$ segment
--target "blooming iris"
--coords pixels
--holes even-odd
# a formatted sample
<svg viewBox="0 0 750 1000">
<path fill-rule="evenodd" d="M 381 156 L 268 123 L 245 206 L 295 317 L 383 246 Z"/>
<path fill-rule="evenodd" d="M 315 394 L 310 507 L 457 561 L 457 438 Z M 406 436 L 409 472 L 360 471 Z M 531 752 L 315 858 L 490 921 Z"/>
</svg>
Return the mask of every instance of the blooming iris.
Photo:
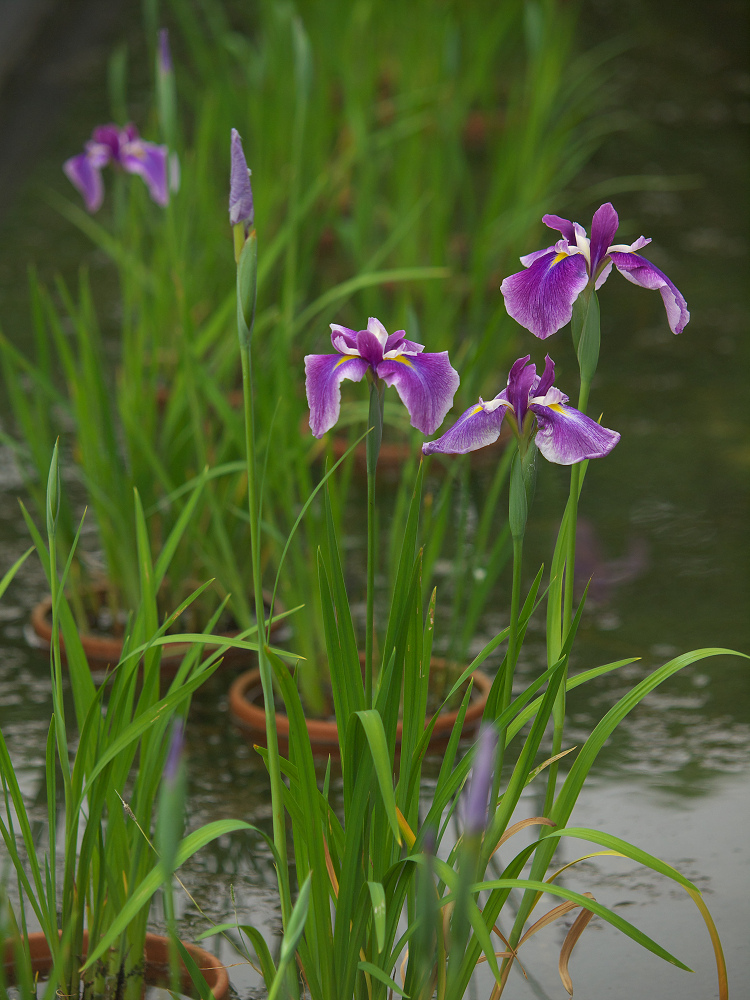
<svg viewBox="0 0 750 1000">
<path fill-rule="evenodd" d="M 147 185 L 152 201 L 163 207 L 168 203 L 170 183 L 167 147 L 142 140 L 135 126 L 131 123 L 121 129 L 114 124 L 98 126 L 93 130 L 92 137 L 85 145 L 84 152 L 69 159 L 63 165 L 64 172 L 82 195 L 88 212 L 96 212 L 102 204 L 104 192 L 101 170 L 110 163 L 115 163 L 127 172 L 141 176 Z M 178 184 L 174 162 L 172 188 L 176 189 Z"/>
<path fill-rule="evenodd" d="M 618 216 L 611 203 L 605 203 L 593 215 L 590 240 L 582 226 L 554 215 L 544 215 L 542 221 L 550 228 L 559 231 L 563 236 L 555 245 L 519 258 L 526 270 L 506 277 L 501 286 L 508 313 L 537 337 L 544 340 L 571 320 L 573 304 L 580 293 L 589 286 L 599 289 L 609 275 L 613 265 L 632 283 L 659 291 L 664 302 L 670 327 L 675 334 L 681 333 L 690 318 L 684 297 L 662 271 L 637 252 L 651 242 L 650 238 L 640 237 L 631 245 L 612 243 L 619 224 Z"/>
<path fill-rule="evenodd" d="M 610 452 L 620 439 L 620 434 L 603 427 L 576 409 L 567 405 L 568 397 L 554 386 L 554 362 L 547 355 L 541 379 L 528 355 L 517 360 L 511 368 L 506 387 L 493 399 L 486 402 L 480 398 L 479 403 L 466 410 L 454 425 L 437 440 L 423 444 L 423 453 L 467 453 L 494 443 L 498 438 L 504 417 L 508 415 L 518 436 L 527 443 L 533 436 L 539 450 L 547 460 L 556 464 L 571 465 L 585 459 L 602 457 Z"/>
<path fill-rule="evenodd" d="M 345 379 L 360 381 L 369 369 L 388 386 L 395 386 L 410 415 L 412 425 L 427 434 L 433 433 L 442 422 L 452 403 L 459 381 L 458 373 L 450 365 L 447 352 L 423 353 L 424 346 L 405 339 L 403 330 L 389 335 L 378 319 L 370 317 L 366 330 L 356 331 L 331 323 L 333 345 L 338 353 L 331 355 L 309 355 L 305 357 L 307 399 L 310 407 L 310 427 L 314 436 L 321 437 L 337 422 L 340 411 L 340 382 Z"/>
</svg>

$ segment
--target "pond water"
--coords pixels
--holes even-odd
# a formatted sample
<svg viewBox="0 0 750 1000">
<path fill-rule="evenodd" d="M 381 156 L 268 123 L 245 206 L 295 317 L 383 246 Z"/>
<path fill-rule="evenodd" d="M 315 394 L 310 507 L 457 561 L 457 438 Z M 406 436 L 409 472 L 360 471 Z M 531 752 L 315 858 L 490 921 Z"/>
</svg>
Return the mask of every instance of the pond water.
<svg viewBox="0 0 750 1000">
<path fill-rule="evenodd" d="M 569 741 L 579 743 L 614 700 L 641 677 L 676 654 L 707 645 L 750 650 L 748 575 L 748 353 L 746 128 L 750 115 L 750 81 L 743 38 L 746 12 L 740 2 L 695 6 L 602 1 L 583 5 L 582 35 L 587 46 L 618 36 L 628 43 L 611 61 L 612 133 L 570 193 L 569 203 L 547 209 L 589 225 L 592 209 L 611 199 L 620 213 L 622 241 L 652 235 L 648 254 L 686 295 L 693 318 L 678 339 L 668 330 L 659 296 L 634 287 L 615 274 L 602 290 L 602 356 L 589 408 L 623 436 L 608 461 L 590 465 L 582 502 L 581 570 L 595 579 L 573 666 L 583 668 L 631 655 L 642 659 L 571 698 Z M 726 950 L 731 988 L 750 978 L 746 931 L 750 908 L 750 859 L 746 832 L 750 818 L 750 676 L 743 660 L 718 656 L 691 667 L 650 696 L 607 743 L 572 820 L 622 836 L 678 867 L 704 891 Z M 696 908 L 680 890 L 623 862 L 601 858 L 582 867 L 567 883 L 614 907 L 697 970 L 693 977 L 658 961 L 595 919 L 585 933 L 570 964 L 578 998 L 706 998 L 718 995 L 710 943 Z M 32 606 L 45 590 L 42 572 L 30 562 L 0 607 L 0 722 L 30 800 L 39 792 L 50 703 L 47 659 L 28 646 L 23 630 Z M 227 725 L 225 685 L 218 679 L 195 699 L 189 733 L 191 826 L 222 817 L 242 817 L 262 826 L 270 823 L 266 774 L 255 755 Z M 188 864 L 182 874 L 205 916 L 183 901 L 180 931 L 187 940 L 234 911 L 272 937 L 278 930 L 274 872 L 261 838 L 245 834 L 225 837 Z M 5 327 L 23 324 L 23 267 L 32 256 L 47 270 L 61 259 L 92 258 L 89 248 L 41 208 L 35 192 L 58 171 L 62 153 L 50 148 L 4 217 L 0 262 Z M 545 464 L 540 470 L 528 546 L 527 579 L 548 557 L 567 491 L 567 473 Z M 550 929 L 534 938 L 522 956 L 529 980 L 515 974 L 508 996 L 563 997 L 556 969 L 563 930 Z M 5 567 L 28 545 L 16 500 L 22 485 L 9 452 L 0 450 L 0 544 Z M 76 137 L 102 116 L 101 99 L 83 92 L 63 131 Z M 564 334 L 544 344 L 558 363 L 558 385 L 572 387 L 576 367 Z M 242 963 L 231 970 L 232 984 L 244 999 L 262 995 L 257 974 Z M 533 672 L 545 661 L 543 633 L 531 629 L 519 668 Z M 488 632 L 508 611 L 502 586 L 495 613 L 482 624 Z M 238 962 L 225 942 L 208 941 L 227 963 Z M 523 802 L 531 816 L 540 808 L 531 793 Z"/>
</svg>

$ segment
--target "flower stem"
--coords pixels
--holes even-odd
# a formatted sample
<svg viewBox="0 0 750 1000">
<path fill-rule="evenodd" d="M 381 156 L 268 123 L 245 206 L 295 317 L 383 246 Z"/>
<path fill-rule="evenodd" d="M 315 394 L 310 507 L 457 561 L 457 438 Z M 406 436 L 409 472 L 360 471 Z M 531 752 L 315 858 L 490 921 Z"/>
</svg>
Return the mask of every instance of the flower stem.
<svg viewBox="0 0 750 1000">
<path fill-rule="evenodd" d="M 366 441 L 367 475 L 367 592 L 365 668 L 365 700 L 368 708 L 372 706 L 373 686 L 374 612 L 374 587 L 376 552 L 376 520 L 375 497 L 377 464 L 382 437 L 384 398 L 385 383 L 373 376 L 369 379 L 370 393 L 370 401 L 368 419 L 368 435 Z"/>
<path fill-rule="evenodd" d="M 251 337 L 255 308 L 256 283 L 255 279 L 257 244 L 253 230 L 247 238 L 238 263 L 237 281 L 238 303 L 238 329 L 242 370 L 246 451 L 252 570 L 256 617 L 258 628 L 258 659 L 265 707 L 268 766 L 272 799 L 273 838 L 278 856 L 277 876 L 279 883 L 283 925 L 286 929 L 291 912 L 288 873 L 283 793 L 274 705 L 274 694 L 271 667 L 266 651 L 265 612 L 263 598 L 260 550 L 260 499 L 257 494 L 257 469 L 253 393 Z"/>
</svg>

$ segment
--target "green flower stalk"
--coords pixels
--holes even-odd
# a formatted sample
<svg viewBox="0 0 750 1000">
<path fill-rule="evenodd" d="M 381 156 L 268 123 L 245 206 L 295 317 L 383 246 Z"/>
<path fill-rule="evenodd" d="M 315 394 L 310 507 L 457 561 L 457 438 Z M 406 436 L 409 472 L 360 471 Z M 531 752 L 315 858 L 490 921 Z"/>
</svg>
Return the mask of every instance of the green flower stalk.
<svg viewBox="0 0 750 1000">
<path fill-rule="evenodd" d="M 265 625 L 260 554 L 260 517 L 262 500 L 257 491 L 257 467 L 253 399 L 252 354 L 251 346 L 257 294 L 257 236 L 253 227 L 254 209 L 250 178 L 239 134 L 234 128 L 231 135 L 231 166 L 229 212 L 233 230 L 237 278 L 237 321 L 242 370 L 244 410 L 252 572 L 259 643 L 258 656 L 266 715 L 266 730 L 268 753 L 268 765 L 272 796 L 274 842 L 278 856 L 277 876 L 279 883 L 283 922 L 285 929 L 291 916 L 282 785 L 274 705 L 273 677 L 266 647 L 268 636 Z"/>
</svg>

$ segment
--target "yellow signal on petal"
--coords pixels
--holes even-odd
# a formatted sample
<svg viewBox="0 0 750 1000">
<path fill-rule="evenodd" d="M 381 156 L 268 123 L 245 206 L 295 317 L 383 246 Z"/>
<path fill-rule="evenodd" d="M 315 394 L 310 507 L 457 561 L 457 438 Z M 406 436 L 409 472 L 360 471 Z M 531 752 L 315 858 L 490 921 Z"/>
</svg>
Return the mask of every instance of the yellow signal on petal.
<svg viewBox="0 0 750 1000">
<path fill-rule="evenodd" d="M 550 266 L 553 266 L 558 263 L 563 259 L 570 255 L 564 252 L 558 252 L 552 262 Z"/>
<path fill-rule="evenodd" d="M 548 408 L 552 409 L 561 414 L 565 416 L 565 407 L 561 404 L 556 403 L 550 404 Z"/>
<path fill-rule="evenodd" d="M 474 407 L 469 415 L 470 416 L 476 415 L 478 413 L 483 411 L 483 407 L 481 404 Z"/>
<path fill-rule="evenodd" d="M 399 355 L 389 360 L 394 360 L 402 363 L 410 367 L 413 367 L 411 361 L 406 357 L 402 355 Z"/>
<path fill-rule="evenodd" d="M 334 366 L 334 370 L 344 363 L 349 360 L 356 355 L 344 355 L 338 360 Z"/>
</svg>

